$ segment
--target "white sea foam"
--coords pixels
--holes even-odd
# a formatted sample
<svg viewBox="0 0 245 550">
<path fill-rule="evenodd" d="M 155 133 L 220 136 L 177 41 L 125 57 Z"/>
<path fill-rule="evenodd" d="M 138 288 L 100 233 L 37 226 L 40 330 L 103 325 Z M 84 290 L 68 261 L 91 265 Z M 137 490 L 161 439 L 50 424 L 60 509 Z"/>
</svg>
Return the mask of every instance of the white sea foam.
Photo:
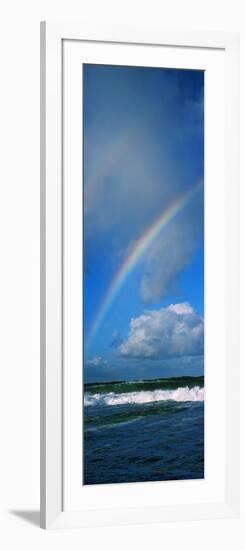
<svg viewBox="0 0 245 550">
<path fill-rule="evenodd" d="M 140 416 L 138 416 L 135 418 L 124 421 L 119 421 L 114 423 L 108 424 L 104 424 L 96 426 L 86 427 L 86 431 L 88 432 L 92 432 L 101 430 L 106 429 L 111 429 L 127 425 L 134 423 L 142 419 L 144 417 Z"/>
<path fill-rule="evenodd" d="M 103 405 L 101 404 L 108 405 L 139 404 L 170 400 L 178 402 L 199 401 L 204 401 L 204 389 L 197 386 L 191 388 L 187 387 L 182 387 L 172 390 L 164 390 L 144 391 L 128 392 L 117 394 L 113 392 L 103 394 L 99 393 L 95 394 L 85 394 L 84 399 L 84 406 Z"/>
</svg>

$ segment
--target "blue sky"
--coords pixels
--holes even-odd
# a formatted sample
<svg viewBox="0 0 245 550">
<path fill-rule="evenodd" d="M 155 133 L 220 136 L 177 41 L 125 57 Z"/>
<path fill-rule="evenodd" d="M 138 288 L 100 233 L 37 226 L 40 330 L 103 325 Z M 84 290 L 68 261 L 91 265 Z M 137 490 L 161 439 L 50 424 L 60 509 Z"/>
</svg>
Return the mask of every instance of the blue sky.
<svg viewBox="0 0 245 550">
<path fill-rule="evenodd" d="M 120 379 L 134 379 L 203 374 L 203 319 L 204 307 L 203 186 L 193 197 L 161 231 L 138 260 L 111 302 L 106 314 L 93 336 L 93 326 L 108 288 L 118 271 L 138 242 L 159 216 L 181 196 L 204 180 L 204 72 L 198 71 L 93 65 L 83 65 L 84 100 L 84 275 L 84 363 L 85 381 Z"/>
</svg>

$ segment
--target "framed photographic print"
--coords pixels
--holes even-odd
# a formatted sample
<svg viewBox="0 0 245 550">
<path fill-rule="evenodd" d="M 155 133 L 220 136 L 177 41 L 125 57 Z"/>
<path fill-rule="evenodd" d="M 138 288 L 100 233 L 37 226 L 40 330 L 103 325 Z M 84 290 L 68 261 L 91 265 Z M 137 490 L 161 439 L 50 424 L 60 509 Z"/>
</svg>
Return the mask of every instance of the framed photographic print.
<svg viewBox="0 0 245 550">
<path fill-rule="evenodd" d="M 238 58 L 239 40 L 236 34 L 182 32 L 157 29 L 91 27 L 80 24 L 41 23 L 41 525 L 46 528 L 227 517 L 237 516 L 239 508 L 239 357 L 238 214 L 239 210 L 238 167 Z"/>
</svg>

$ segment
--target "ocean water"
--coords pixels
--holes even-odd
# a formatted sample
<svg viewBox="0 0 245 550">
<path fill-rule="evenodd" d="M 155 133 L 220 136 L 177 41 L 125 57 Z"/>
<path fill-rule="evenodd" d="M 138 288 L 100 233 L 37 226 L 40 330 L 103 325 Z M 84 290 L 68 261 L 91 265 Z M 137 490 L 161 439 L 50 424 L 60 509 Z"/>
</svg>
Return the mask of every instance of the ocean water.
<svg viewBox="0 0 245 550">
<path fill-rule="evenodd" d="M 204 478 L 204 377 L 179 377 L 154 380 L 146 380 L 131 382 L 117 382 L 86 384 L 84 388 L 84 484 L 128 483 L 133 482 L 194 479 Z"/>
</svg>

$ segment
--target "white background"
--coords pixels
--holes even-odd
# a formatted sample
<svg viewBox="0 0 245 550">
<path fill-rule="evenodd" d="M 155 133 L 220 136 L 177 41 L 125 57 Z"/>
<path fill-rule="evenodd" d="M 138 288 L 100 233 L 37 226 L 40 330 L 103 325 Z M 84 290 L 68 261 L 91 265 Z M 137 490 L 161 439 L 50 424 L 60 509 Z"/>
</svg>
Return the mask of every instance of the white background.
<svg viewBox="0 0 245 550">
<path fill-rule="evenodd" d="M 241 98 L 245 96 L 245 15 L 242 0 L 233 0 L 228 3 L 223 0 L 173 0 L 166 2 L 162 0 L 119 0 L 79 0 L 20 0 L 5 0 L 0 10 L 0 80 L 0 133 L 1 137 L 0 188 L 0 324 L 0 362 L 1 374 L 0 397 L 0 508 L 0 546 L 5 549 L 23 547 L 27 550 L 34 548 L 71 548 L 107 549 L 141 548 L 202 549 L 212 547 L 242 549 L 245 545 L 245 477 L 242 471 L 242 512 L 240 520 L 197 522 L 145 526 L 102 528 L 53 532 L 44 532 L 37 527 L 39 500 L 39 21 L 46 19 L 76 19 L 109 23 L 143 24 L 158 25 L 168 28 L 179 28 L 211 30 L 235 30 L 241 32 Z M 242 165 L 241 178 L 241 222 L 242 236 L 245 231 L 244 206 L 245 194 L 242 185 L 245 173 Z M 243 312 L 245 304 L 244 285 L 241 297 L 241 340 L 244 341 L 245 319 Z M 244 132 L 244 103 L 241 107 L 241 158 L 245 147 Z M 244 239 L 242 239 L 242 265 L 241 282 L 245 279 Z M 243 388 L 244 382 L 243 366 L 245 357 L 242 349 L 241 371 Z M 245 468 L 244 437 L 242 443 L 242 464 Z M 245 408 L 242 403 L 242 415 L 245 419 Z M 22 512 L 29 509 L 29 514 Z"/>
</svg>

